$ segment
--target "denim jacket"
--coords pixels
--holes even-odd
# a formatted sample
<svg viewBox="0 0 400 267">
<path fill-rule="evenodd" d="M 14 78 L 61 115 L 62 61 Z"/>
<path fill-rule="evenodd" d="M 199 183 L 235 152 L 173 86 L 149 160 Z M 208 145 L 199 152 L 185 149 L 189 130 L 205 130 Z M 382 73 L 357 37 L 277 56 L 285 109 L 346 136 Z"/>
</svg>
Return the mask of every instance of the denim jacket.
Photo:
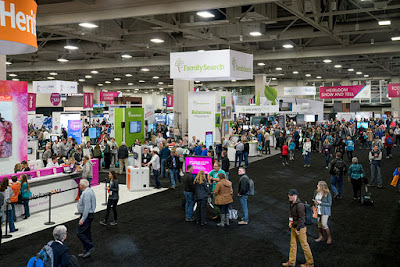
<svg viewBox="0 0 400 267">
<path fill-rule="evenodd" d="M 322 197 L 320 206 L 321 208 L 321 215 L 326 215 L 331 216 L 331 215 L 332 197 L 330 192 L 328 192 L 327 195 Z M 315 190 L 313 198 L 314 200 L 317 194 L 318 194 L 318 190 Z"/>
</svg>

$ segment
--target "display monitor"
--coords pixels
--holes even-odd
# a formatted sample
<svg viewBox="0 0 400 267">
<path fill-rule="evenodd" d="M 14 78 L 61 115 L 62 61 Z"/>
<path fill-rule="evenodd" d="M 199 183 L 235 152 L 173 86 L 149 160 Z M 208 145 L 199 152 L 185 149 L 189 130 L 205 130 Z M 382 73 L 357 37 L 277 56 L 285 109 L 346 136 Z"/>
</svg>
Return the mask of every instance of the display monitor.
<svg viewBox="0 0 400 267">
<path fill-rule="evenodd" d="M 211 146 L 213 146 L 213 132 L 206 132 L 206 140 L 205 142 L 207 149 Z"/>
<path fill-rule="evenodd" d="M 130 124 L 130 131 L 131 135 L 133 133 L 140 133 L 141 131 L 141 121 L 131 121 Z"/>
<path fill-rule="evenodd" d="M 152 132 L 151 131 L 155 132 L 156 130 L 156 124 L 148 124 L 148 132 Z"/>
<path fill-rule="evenodd" d="M 304 117 L 304 121 L 307 122 L 315 122 L 315 115 L 313 114 L 305 114 Z"/>
<path fill-rule="evenodd" d="M 88 131 L 89 131 L 89 135 L 90 139 L 96 139 L 97 137 L 97 129 L 99 128 L 89 128 Z"/>
<path fill-rule="evenodd" d="M 26 153 L 31 154 L 33 153 L 33 152 L 32 148 L 28 148 L 28 152 Z"/>
<path fill-rule="evenodd" d="M 53 142 L 58 139 L 58 136 L 56 135 L 51 135 L 51 141 Z"/>
<path fill-rule="evenodd" d="M 193 170 L 192 174 L 198 174 L 199 171 L 204 171 L 206 175 L 207 174 L 211 171 L 213 170 L 213 164 L 212 157 L 189 156 L 188 156 L 186 156 L 185 159 L 185 166 L 191 165 L 193 166 Z"/>
<path fill-rule="evenodd" d="M 357 124 L 357 128 L 359 128 L 363 127 L 364 129 L 368 129 L 369 127 L 369 123 L 367 122 L 358 122 Z"/>
<path fill-rule="evenodd" d="M 243 125 L 242 129 L 246 131 L 249 130 L 249 126 L 247 125 Z"/>
</svg>

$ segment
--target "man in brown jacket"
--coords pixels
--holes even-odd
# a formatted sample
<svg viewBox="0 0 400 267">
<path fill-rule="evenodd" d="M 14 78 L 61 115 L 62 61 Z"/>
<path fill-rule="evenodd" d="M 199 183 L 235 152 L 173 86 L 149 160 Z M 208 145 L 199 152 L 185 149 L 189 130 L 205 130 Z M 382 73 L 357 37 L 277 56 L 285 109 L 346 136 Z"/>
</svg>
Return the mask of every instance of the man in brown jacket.
<svg viewBox="0 0 400 267">
<path fill-rule="evenodd" d="M 225 174 L 223 173 L 219 173 L 218 175 L 219 181 L 216 185 L 213 194 L 214 192 L 215 198 L 215 205 L 219 206 L 220 210 L 220 214 L 221 220 L 219 224 L 216 225 L 223 227 L 226 225 L 229 225 L 229 204 L 233 202 L 233 198 L 232 197 L 233 193 L 232 184 L 231 182 L 225 179 Z"/>
</svg>

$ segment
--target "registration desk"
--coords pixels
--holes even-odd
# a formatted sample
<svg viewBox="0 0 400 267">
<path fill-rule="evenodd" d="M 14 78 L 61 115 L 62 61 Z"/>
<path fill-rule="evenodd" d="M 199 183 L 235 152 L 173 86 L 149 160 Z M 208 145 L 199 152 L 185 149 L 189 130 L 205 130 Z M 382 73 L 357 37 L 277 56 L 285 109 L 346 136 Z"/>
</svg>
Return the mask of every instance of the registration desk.
<svg viewBox="0 0 400 267">
<path fill-rule="evenodd" d="M 258 142 L 248 142 L 249 146 L 249 157 L 257 156 L 258 154 L 257 148 L 258 144 Z M 228 157 L 230 161 L 235 161 L 235 157 L 236 151 L 234 146 L 228 146 Z"/>
<path fill-rule="evenodd" d="M 64 192 L 62 193 L 52 195 L 52 207 L 60 206 L 71 203 L 78 199 L 79 196 L 78 191 L 78 185 L 82 176 L 81 172 L 63 173 L 64 167 L 51 167 L 49 168 L 39 169 L 26 172 L 22 172 L 14 174 L 4 175 L 0 176 L 1 181 L 5 178 L 11 179 L 13 175 L 19 177 L 23 174 L 27 174 L 30 189 L 32 193 L 32 198 L 29 202 L 30 212 L 33 213 L 49 209 L 49 199 L 48 194 L 49 192 L 53 193 Z M 98 159 L 92 159 L 93 167 L 93 177 L 91 185 L 95 186 L 99 184 Z M 16 205 L 16 215 L 18 216 L 24 213 L 23 209 L 23 205 Z M 73 188 L 77 189 L 69 190 Z M 62 192 L 66 190 L 69 191 Z"/>
</svg>

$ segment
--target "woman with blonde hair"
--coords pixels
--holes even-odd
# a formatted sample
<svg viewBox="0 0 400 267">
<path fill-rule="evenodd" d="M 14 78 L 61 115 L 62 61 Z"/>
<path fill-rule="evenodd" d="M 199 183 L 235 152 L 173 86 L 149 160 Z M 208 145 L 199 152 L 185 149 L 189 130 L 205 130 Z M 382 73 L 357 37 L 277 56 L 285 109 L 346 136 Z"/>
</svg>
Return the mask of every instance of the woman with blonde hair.
<svg viewBox="0 0 400 267">
<path fill-rule="evenodd" d="M 318 209 L 318 226 L 319 238 L 314 241 L 319 242 L 324 241 L 323 232 L 325 230 L 327 237 L 327 244 L 331 244 L 332 239 L 328 225 L 328 219 L 331 214 L 332 197 L 327 184 L 325 181 L 319 181 L 317 185 L 317 190 L 315 190 L 313 199 L 315 207 L 319 208 Z"/>
<path fill-rule="evenodd" d="M 210 193 L 210 189 L 204 171 L 199 171 L 194 181 L 195 193 L 195 199 L 197 204 L 196 215 L 196 223 L 201 225 L 202 226 L 207 224 L 206 220 L 207 200 Z"/>
</svg>

